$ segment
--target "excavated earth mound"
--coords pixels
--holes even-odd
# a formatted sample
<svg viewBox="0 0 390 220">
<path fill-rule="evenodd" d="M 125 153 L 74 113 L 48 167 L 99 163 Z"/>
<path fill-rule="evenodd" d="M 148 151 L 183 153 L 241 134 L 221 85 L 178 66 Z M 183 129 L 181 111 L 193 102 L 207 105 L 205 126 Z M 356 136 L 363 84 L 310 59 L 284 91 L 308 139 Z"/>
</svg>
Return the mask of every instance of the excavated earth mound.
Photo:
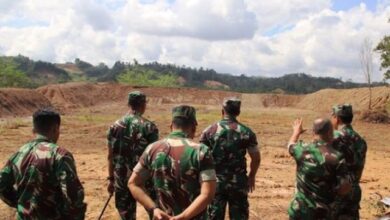
<svg viewBox="0 0 390 220">
<path fill-rule="evenodd" d="M 120 84 L 110 83 L 68 83 L 66 84 L 50 85 L 38 88 L 37 91 L 49 99 L 53 105 L 62 110 L 93 106 L 105 103 L 114 102 L 126 102 L 128 92 L 134 90 L 139 90 L 144 92 L 148 98 L 150 104 L 174 104 L 178 103 L 189 104 L 203 104 L 212 105 L 221 104 L 224 97 L 233 96 L 241 96 L 241 94 L 232 92 L 203 90 L 191 88 L 167 88 L 137 87 Z"/>
<path fill-rule="evenodd" d="M 114 83 L 67 83 L 48 85 L 35 90 L 23 89 L 0 89 L 0 117 L 29 115 L 38 108 L 46 106 L 53 106 L 62 112 L 66 112 L 75 109 L 113 103 L 126 103 L 127 95 L 129 91 L 136 90 L 141 90 L 147 95 L 149 103 L 154 105 L 169 104 L 220 105 L 225 97 L 235 96 L 241 98 L 244 107 L 258 108 L 277 107 L 286 107 L 306 109 L 323 112 L 329 111 L 334 104 L 346 103 L 350 103 L 354 106 L 354 110 L 358 112 L 367 109 L 368 105 L 368 88 L 338 90 L 334 89 L 326 89 L 311 94 L 305 95 L 263 94 L 244 94 L 226 91 L 205 90 L 192 88 L 168 88 L 142 87 L 132 86 Z M 386 87 L 377 87 L 372 89 L 372 105 L 373 109 L 382 108 L 390 104 L 390 88 Z"/>
<path fill-rule="evenodd" d="M 299 102 L 303 99 L 304 95 L 293 95 L 271 94 L 242 94 L 242 105 L 246 107 L 257 107 L 261 108 L 274 107 L 293 107 Z"/>
<path fill-rule="evenodd" d="M 0 117 L 18 116 L 31 115 L 35 111 L 40 108 L 51 107 L 50 101 L 44 96 L 35 90 L 25 89 L 9 88 L 0 89 Z"/>
<path fill-rule="evenodd" d="M 369 92 L 368 88 L 359 88 L 357 89 L 326 89 L 310 94 L 306 95 L 296 106 L 298 108 L 307 109 L 324 112 L 330 111 L 331 107 L 336 104 L 349 103 L 353 105 L 354 111 L 362 111 L 368 109 L 369 99 Z M 371 103 L 373 109 L 380 109 L 386 106 L 390 101 L 390 87 L 376 87 L 372 89 L 372 105 Z"/>
</svg>

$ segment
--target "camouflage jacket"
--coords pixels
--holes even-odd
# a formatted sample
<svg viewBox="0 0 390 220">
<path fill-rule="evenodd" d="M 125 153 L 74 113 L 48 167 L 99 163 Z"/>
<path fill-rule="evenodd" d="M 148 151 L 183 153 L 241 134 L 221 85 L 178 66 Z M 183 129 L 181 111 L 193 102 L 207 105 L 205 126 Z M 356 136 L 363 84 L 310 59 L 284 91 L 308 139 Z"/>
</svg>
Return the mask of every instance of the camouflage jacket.
<svg viewBox="0 0 390 220">
<path fill-rule="evenodd" d="M 200 183 L 204 181 L 210 181 L 216 179 L 213 159 L 208 147 L 202 144 L 198 144 L 186 138 L 186 135 L 182 132 L 177 131 L 171 133 L 167 138 L 154 143 L 148 146 L 134 170 L 140 175 L 142 179 L 146 180 L 152 177 L 159 202 L 159 207 L 171 215 L 178 215 L 188 207 L 200 193 Z M 205 219 L 205 211 L 196 217 L 195 219 Z"/>
<path fill-rule="evenodd" d="M 367 150 L 367 145 L 365 141 L 358 133 L 354 131 L 351 125 L 344 125 L 341 129 L 334 132 L 335 144 L 335 148 L 342 153 L 345 158 L 348 169 L 352 174 L 353 178 L 353 185 L 356 186 L 358 185 L 362 174 L 365 163 L 365 159 Z"/>
<path fill-rule="evenodd" d="M 148 145 L 158 140 L 159 136 L 158 132 L 159 132 L 155 124 L 148 120 L 144 118 L 139 114 L 128 114 L 121 119 L 117 121 L 109 128 L 107 137 L 109 146 L 112 148 L 114 169 L 116 170 L 121 169 L 125 167 L 132 170 L 137 163 L 140 157 Z"/>
<path fill-rule="evenodd" d="M 86 208 L 84 201 L 84 191 L 76 172 L 75 162 L 71 153 L 55 144 L 50 142 L 43 136 L 38 135 L 36 139 L 22 146 L 19 151 L 12 156 L 0 172 L 0 198 L 9 205 L 17 209 L 17 219 L 84 219 Z"/>
<path fill-rule="evenodd" d="M 215 163 L 217 177 L 235 174 L 246 174 L 246 152 L 250 153 L 259 151 L 257 139 L 255 133 L 253 133 L 251 129 L 240 123 L 234 118 L 226 118 L 206 128 L 201 135 L 200 142 L 210 147 Z"/>
<path fill-rule="evenodd" d="M 336 151 L 332 146 L 328 146 L 324 141 L 315 141 L 312 143 L 306 144 L 301 141 L 297 143 L 289 145 L 289 152 L 294 158 L 297 164 L 296 182 L 297 192 L 303 194 L 312 207 L 325 207 L 333 203 L 337 195 L 337 191 L 341 185 L 347 182 L 350 183 L 350 177 L 346 165 L 345 160 L 340 152 Z"/>
</svg>

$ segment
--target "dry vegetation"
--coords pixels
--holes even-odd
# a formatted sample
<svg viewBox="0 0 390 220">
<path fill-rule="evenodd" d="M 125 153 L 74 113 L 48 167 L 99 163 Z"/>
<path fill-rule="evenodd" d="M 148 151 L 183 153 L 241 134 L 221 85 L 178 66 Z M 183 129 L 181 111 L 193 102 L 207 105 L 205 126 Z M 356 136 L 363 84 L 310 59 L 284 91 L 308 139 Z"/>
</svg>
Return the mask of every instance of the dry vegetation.
<svg viewBox="0 0 390 220">
<path fill-rule="evenodd" d="M 262 161 L 256 180 L 256 191 L 250 194 L 250 213 L 251 219 L 287 219 L 286 210 L 294 191 L 295 177 L 295 164 L 286 151 L 285 146 L 291 131 L 291 122 L 297 117 L 303 117 L 305 121 L 305 127 L 310 127 L 312 120 L 317 117 L 329 115 L 325 111 L 321 113 L 311 110 L 304 110 L 296 108 L 276 107 L 266 108 L 265 107 L 244 107 L 240 120 L 253 128 L 257 135 L 261 145 Z M 77 162 L 78 173 L 85 188 L 86 196 L 85 200 L 88 204 L 87 219 L 96 219 L 107 197 L 106 188 L 106 130 L 110 124 L 126 112 L 126 107 L 122 102 L 127 94 L 123 93 L 115 102 L 107 103 L 100 103 L 88 107 L 74 108 L 70 111 L 65 111 L 59 144 L 69 149 L 74 155 Z M 379 124 L 372 124 L 360 121 L 356 121 L 353 126 L 366 138 L 369 147 L 366 165 L 361 184 L 363 189 L 362 210 L 362 219 L 373 219 L 375 215 L 379 214 L 384 211 L 377 203 L 380 196 L 390 196 L 390 179 L 388 172 L 390 168 L 390 140 L 389 125 Z M 0 120 L 0 163 L 5 163 L 8 157 L 24 143 L 32 138 L 30 117 L 22 118 L 4 118 Z M 225 94 L 208 94 L 204 91 L 198 92 L 201 96 L 197 98 L 195 90 L 190 90 L 198 111 L 199 124 L 197 138 L 202 130 L 209 124 L 220 118 L 220 108 L 217 104 Z M 162 137 L 167 135 L 169 131 L 170 111 L 174 100 L 170 102 L 150 102 L 149 107 L 145 115 L 157 123 Z M 6 207 L 4 203 L 0 202 L 0 219 L 13 219 L 13 211 Z M 105 219 L 117 219 L 117 214 L 112 200 L 105 214 Z M 144 210 L 139 206 L 138 219 L 147 219 Z M 308 133 L 303 136 L 303 140 L 310 140 L 312 136 Z M 215 97 L 215 103 L 207 103 L 210 97 Z M 156 94 L 160 91 L 146 91 L 151 95 Z M 204 103 L 195 100 L 204 98 Z M 248 105 L 254 102 L 243 101 Z M 180 96 L 187 96 L 181 92 Z"/>
</svg>

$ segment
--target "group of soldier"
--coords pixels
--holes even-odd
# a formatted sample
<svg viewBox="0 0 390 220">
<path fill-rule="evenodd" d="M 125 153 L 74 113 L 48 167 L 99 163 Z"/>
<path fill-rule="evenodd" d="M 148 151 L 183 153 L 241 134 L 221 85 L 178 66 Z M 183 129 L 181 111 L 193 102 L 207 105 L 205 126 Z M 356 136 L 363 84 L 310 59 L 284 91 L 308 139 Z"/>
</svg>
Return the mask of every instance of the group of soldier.
<svg viewBox="0 0 390 220">
<path fill-rule="evenodd" d="M 160 140 L 157 125 L 142 116 L 146 109 L 146 96 L 142 92 L 134 91 L 128 94 L 129 112 L 109 128 L 107 137 L 108 141 L 108 193 L 115 196 L 115 204 L 121 219 L 136 219 L 136 203 L 138 202 L 146 209 L 150 219 L 169 219 L 173 220 L 190 219 L 224 219 L 227 205 L 229 209 L 229 219 L 244 220 L 249 218 L 248 193 L 255 189 L 255 177 L 260 164 L 260 154 L 256 134 L 248 127 L 236 120 L 241 110 L 241 101 L 236 98 L 226 98 L 222 105 L 222 119 L 206 128 L 202 133 L 199 143 L 194 141 L 197 126 L 196 111 L 194 107 L 186 105 L 175 106 L 172 110 L 171 134 Z M 361 197 L 359 182 L 364 167 L 367 144 L 353 129 L 351 123 L 353 118 L 352 105 L 345 104 L 332 107 L 330 119 L 324 118 L 316 119 L 313 124 L 314 141 L 307 143 L 298 140 L 300 136 L 305 131 L 302 126 L 302 119 L 297 119 L 293 125 L 293 133 L 288 144 L 288 151 L 297 163 L 296 180 L 296 191 L 288 209 L 289 219 L 359 219 L 359 205 Z M 86 208 L 84 201 L 84 191 L 76 172 L 75 162 L 71 153 L 56 144 L 59 137 L 61 120 L 60 115 L 51 109 L 43 109 L 35 112 L 33 116 L 33 131 L 36 135 L 35 139 L 21 147 L 19 151 L 12 155 L 0 173 L 0 197 L 6 204 L 17 209 L 17 219 L 84 219 Z M 249 174 L 247 174 L 246 153 L 250 157 Z"/>
</svg>

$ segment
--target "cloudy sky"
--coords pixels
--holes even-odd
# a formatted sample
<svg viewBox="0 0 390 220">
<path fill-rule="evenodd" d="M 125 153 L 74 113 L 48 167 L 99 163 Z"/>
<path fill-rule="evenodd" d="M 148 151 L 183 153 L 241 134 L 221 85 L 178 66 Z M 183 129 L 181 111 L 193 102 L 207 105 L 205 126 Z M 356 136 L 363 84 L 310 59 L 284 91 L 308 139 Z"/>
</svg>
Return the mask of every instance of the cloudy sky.
<svg viewBox="0 0 390 220">
<path fill-rule="evenodd" d="M 363 81 L 359 58 L 359 50 L 364 39 L 369 37 L 375 46 L 384 34 L 390 34 L 390 0 L 240 0 L 66 0 L 0 0 L 0 55 L 25 55 L 35 59 L 56 62 L 72 61 L 77 57 L 95 64 L 103 62 L 111 66 L 116 60 L 129 61 L 136 59 L 140 62 L 155 61 L 197 67 L 213 68 L 219 72 L 264 76 L 278 76 L 294 72 L 303 72 L 317 76 L 325 76 L 340 77 L 344 80 Z M 379 55 L 374 57 L 374 79 L 378 81 L 382 79 L 382 74 L 379 70 Z"/>
</svg>

